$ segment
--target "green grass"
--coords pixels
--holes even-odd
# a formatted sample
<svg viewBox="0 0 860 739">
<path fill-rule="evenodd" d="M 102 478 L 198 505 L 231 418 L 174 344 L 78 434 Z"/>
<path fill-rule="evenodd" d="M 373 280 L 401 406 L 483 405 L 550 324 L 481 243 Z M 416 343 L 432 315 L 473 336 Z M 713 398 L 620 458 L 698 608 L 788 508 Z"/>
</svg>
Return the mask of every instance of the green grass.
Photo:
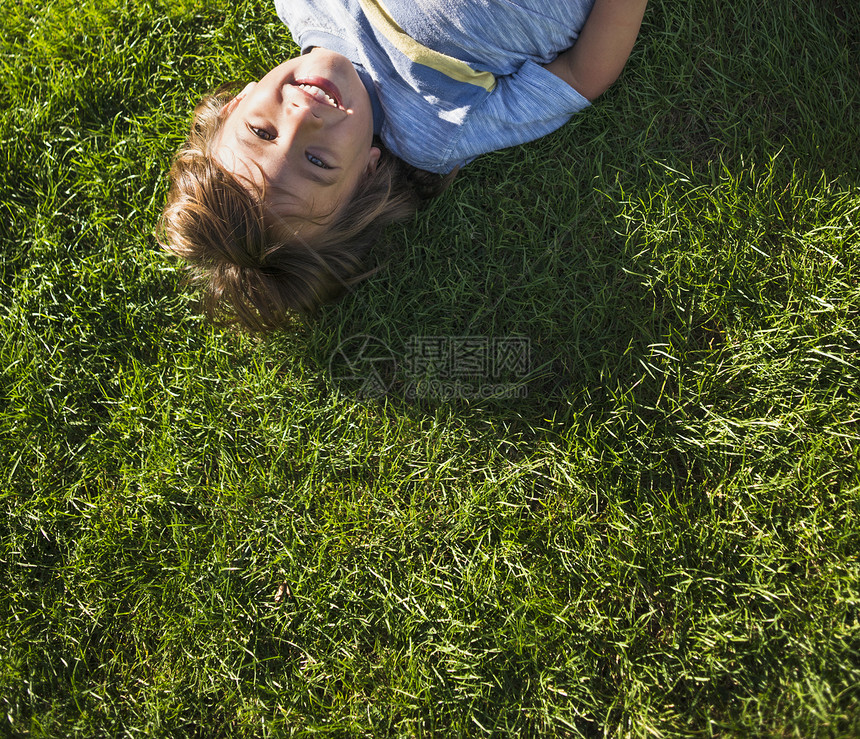
<svg viewBox="0 0 860 739">
<path fill-rule="evenodd" d="M 541 142 L 480 158 L 414 222 L 392 229 L 369 262 L 383 269 L 314 321 L 261 341 L 213 328 L 198 318 L 178 265 L 160 252 L 152 235 L 165 193 L 164 173 L 197 98 L 226 79 L 248 79 L 296 51 L 268 3 L 6 0 L 0 16 L 0 403 L 0 637 L 1 735 L 35 737 L 506 736 L 860 736 L 860 146 L 860 13 L 855 3 L 654 2 L 622 80 L 588 112 Z M 525 398 L 413 398 L 404 368 L 414 336 L 526 337 L 532 349 Z M 384 342 L 400 363 L 385 372 L 386 395 L 368 399 L 330 374 L 329 359 L 342 340 L 362 333 Z"/>
</svg>

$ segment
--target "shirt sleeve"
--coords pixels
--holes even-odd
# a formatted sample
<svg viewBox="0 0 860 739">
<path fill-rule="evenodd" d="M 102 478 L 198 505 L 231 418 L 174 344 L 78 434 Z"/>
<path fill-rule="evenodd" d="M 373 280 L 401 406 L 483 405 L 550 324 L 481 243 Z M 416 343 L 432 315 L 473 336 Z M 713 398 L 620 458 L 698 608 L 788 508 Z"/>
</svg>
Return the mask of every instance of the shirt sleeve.
<svg viewBox="0 0 860 739">
<path fill-rule="evenodd" d="M 527 60 L 516 73 L 498 78 L 496 86 L 482 102 L 469 111 L 441 164 L 436 171 L 449 172 L 456 166 L 462 166 L 481 154 L 529 142 L 551 133 L 562 126 L 575 114 L 590 106 L 590 101 L 559 77 L 533 61 Z"/>
</svg>

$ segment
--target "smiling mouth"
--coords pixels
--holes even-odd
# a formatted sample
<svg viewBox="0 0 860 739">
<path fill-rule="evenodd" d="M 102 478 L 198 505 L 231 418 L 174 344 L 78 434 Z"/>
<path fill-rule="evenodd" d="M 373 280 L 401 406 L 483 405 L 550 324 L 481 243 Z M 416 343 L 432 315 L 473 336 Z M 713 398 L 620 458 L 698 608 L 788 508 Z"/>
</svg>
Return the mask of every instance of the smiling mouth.
<svg viewBox="0 0 860 739">
<path fill-rule="evenodd" d="M 317 101 L 338 109 L 343 109 L 339 91 L 334 85 L 325 80 L 319 79 L 315 79 L 307 80 L 295 80 L 292 84 Z"/>
</svg>

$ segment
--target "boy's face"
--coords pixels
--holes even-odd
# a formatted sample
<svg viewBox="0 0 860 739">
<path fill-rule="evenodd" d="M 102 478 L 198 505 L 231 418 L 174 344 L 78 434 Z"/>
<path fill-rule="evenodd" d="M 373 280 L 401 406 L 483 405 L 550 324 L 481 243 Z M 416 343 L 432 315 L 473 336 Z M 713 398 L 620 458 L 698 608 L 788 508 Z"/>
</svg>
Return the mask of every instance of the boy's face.
<svg viewBox="0 0 860 739">
<path fill-rule="evenodd" d="M 221 114 L 225 119 L 213 153 L 219 163 L 234 174 L 267 189 L 267 204 L 280 216 L 328 219 L 352 194 L 361 176 L 376 166 L 380 153 L 378 148 L 372 146 L 373 122 L 370 99 L 352 64 L 346 57 L 318 47 L 305 55 L 288 61 L 272 70 L 257 83 L 252 83 L 226 105 Z M 321 226 L 307 222 L 299 230 L 304 235 Z"/>
</svg>

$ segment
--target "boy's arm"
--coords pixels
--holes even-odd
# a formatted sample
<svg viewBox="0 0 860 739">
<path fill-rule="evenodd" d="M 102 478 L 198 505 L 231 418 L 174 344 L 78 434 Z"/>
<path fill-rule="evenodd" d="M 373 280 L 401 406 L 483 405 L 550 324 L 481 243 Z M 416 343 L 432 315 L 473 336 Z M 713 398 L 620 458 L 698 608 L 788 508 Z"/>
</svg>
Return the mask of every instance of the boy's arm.
<svg viewBox="0 0 860 739">
<path fill-rule="evenodd" d="M 639 31 L 648 0 L 596 0 L 575 45 L 561 54 L 545 67 L 551 72 L 561 78 L 589 100 L 593 100 L 605 91 L 619 76 L 630 54 Z"/>
</svg>

